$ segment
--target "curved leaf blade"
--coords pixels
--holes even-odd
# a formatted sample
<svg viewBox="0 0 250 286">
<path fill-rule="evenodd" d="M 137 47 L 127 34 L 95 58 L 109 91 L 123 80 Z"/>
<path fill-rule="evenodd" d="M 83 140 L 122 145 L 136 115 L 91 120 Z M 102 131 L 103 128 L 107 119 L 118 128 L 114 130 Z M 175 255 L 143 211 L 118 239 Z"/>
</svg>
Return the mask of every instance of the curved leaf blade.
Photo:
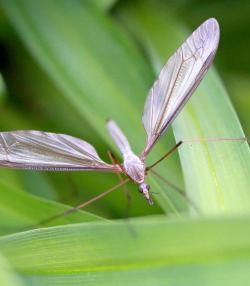
<svg viewBox="0 0 250 286">
<path fill-rule="evenodd" d="M 0 247 L 2 251 L 19 274 L 24 277 L 30 285 L 76 285 L 88 283 L 96 286 L 103 278 L 103 285 L 146 285 L 156 285 L 164 285 L 168 279 L 175 285 L 179 285 L 183 280 L 184 275 L 188 273 L 187 285 L 203 284 L 208 285 L 214 274 L 218 281 L 230 284 L 236 277 L 240 286 L 249 278 L 249 271 L 245 271 L 250 264 L 250 243 L 249 218 L 229 219 L 218 219 L 171 221 L 158 217 L 130 221 L 130 225 L 123 221 L 112 224 L 100 223 L 89 223 L 54 227 L 21 233 L 0 238 Z M 229 271 L 226 276 L 224 271 Z M 53 252 L 53 259 L 50 258 Z"/>
</svg>

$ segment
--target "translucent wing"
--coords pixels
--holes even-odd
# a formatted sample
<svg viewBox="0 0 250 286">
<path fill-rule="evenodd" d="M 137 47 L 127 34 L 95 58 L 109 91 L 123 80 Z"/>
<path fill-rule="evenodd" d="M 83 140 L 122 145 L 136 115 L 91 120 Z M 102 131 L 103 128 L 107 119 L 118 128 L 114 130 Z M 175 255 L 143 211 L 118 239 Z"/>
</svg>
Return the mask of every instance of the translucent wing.
<svg viewBox="0 0 250 286">
<path fill-rule="evenodd" d="M 126 137 L 118 126 L 113 120 L 109 120 L 107 123 L 107 127 L 110 134 L 112 138 L 120 150 L 123 155 L 128 153 L 131 152 L 132 152 L 130 145 Z"/>
<path fill-rule="evenodd" d="M 51 133 L 36 131 L 16 131 L 12 132 L 0 132 L 0 166 L 21 169 L 29 169 L 55 171 L 93 170 L 107 171 L 112 172 L 120 171 L 119 167 L 117 166 L 110 165 L 101 160 L 93 146 L 86 142 L 77 138 L 68 135 Z"/>
<path fill-rule="evenodd" d="M 214 58 L 218 46 L 219 38 L 219 26 L 216 20 L 212 18 L 206 21 L 196 30 L 192 34 L 171 57 L 163 68 L 150 91 L 145 104 L 143 117 L 142 119 L 147 135 L 147 142 L 142 157 L 145 157 L 159 138 L 172 122 L 181 110 L 196 88 L 206 73 Z"/>
</svg>

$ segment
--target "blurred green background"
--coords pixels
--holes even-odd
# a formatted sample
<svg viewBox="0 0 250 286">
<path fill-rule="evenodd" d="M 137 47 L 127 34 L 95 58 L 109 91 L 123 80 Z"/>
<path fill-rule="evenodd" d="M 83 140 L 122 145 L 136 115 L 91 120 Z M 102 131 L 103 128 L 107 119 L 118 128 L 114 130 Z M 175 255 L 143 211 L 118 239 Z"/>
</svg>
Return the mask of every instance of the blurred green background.
<svg viewBox="0 0 250 286">
<path fill-rule="evenodd" d="M 148 164 L 152 163 L 173 146 L 179 139 L 250 136 L 250 98 L 248 94 L 250 85 L 250 1 L 170 1 L 60 0 L 0 0 L 0 64 L 1 68 L 0 89 L 0 127 L 2 131 L 25 129 L 41 130 L 69 134 L 83 139 L 93 144 L 102 158 L 108 161 L 107 150 L 113 150 L 121 160 L 119 152 L 109 138 L 105 125 L 107 117 L 116 120 L 128 137 L 135 152 L 140 153 L 144 146 L 145 136 L 141 121 L 144 103 L 147 93 L 160 69 L 167 59 L 185 39 L 187 35 L 208 18 L 215 17 L 220 24 L 221 38 L 215 64 L 193 97 L 167 133 L 159 142 L 148 158 Z M 6 170 L 0 169 L 0 243 L 1 285 L 100 285 L 235 285 L 246 285 L 249 280 L 250 254 L 249 226 L 250 194 L 249 190 L 250 178 L 249 146 L 244 142 L 220 142 L 214 143 L 189 144 L 156 167 L 158 172 L 184 192 L 183 197 L 151 174 L 148 180 L 152 187 L 155 203 L 152 207 L 147 205 L 133 184 L 127 185 L 133 198 L 129 208 L 124 192 L 120 189 L 78 213 L 49 222 L 44 230 L 40 222 L 67 209 L 91 198 L 117 183 L 119 179 L 113 174 L 103 174 L 88 172 L 60 173 Z M 116 219 L 125 218 L 128 212 L 129 218 L 117 223 Z M 196 209 L 187 201 L 186 196 L 195 204 Z"/>
</svg>

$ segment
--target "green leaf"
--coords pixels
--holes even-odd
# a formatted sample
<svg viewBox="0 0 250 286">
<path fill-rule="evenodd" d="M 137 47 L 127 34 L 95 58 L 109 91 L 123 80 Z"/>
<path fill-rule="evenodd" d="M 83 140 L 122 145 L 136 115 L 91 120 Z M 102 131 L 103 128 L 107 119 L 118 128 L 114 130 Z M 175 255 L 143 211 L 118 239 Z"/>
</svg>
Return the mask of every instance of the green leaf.
<svg viewBox="0 0 250 286">
<path fill-rule="evenodd" d="M 179 152 L 188 195 L 200 209 L 202 213 L 212 214 L 227 213 L 225 214 L 250 212 L 250 194 L 249 190 L 250 180 L 250 157 L 249 147 L 246 142 L 232 141 L 186 144 L 180 148 Z M 173 124 L 173 130 L 177 141 L 181 140 L 213 138 L 243 138 L 244 134 L 218 74 L 212 69 L 203 81 L 195 94 Z M 126 4 L 118 10 L 118 14 L 136 36 L 146 51 L 157 72 L 166 59 L 181 43 L 185 38 L 184 28 L 179 23 L 179 19 L 176 19 L 166 5 L 150 1 L 139 2 L 135 5 Z"/>
<path fill-rule="evenodd" d="M 31 195 L 24 192 L 10 184 L 6 184 L 3 180 L 0 180 L 0 198 L 1 196 L 0 205 L 0 235 L 7 234 L 15 232 L 23 231 L 27 229 L 32 229 L 41 226 L 41 222 L 49 218 L 67 211 L 69 207 L 64 205 L 43 199 Z M 83 211 L 79 211 L 69 216 L 64 216 L 43 224 L 44 226 L 62 224 L 78 222 L 85 222 L 99 220 L 104 220 L 90 213 Z"/>
<path fill-rule="evenodd" d="M 236 285 L 244 285 L 249 279 L 250 255 L 250 218 L 226 219 L 215 219 L 168 221 L 164 218 L 150 218 L 127 221 L 123 221 L 112 224 L 102 223 L 89 223 L 54 227 L 21 233 L 0 238 L 0 249 L 15 269 L 25 280 L 30 285 L 87 285 L 146 285 L 212 285 Z"/>
<path fill-rule="evenodd" d="M 23 286 L 25 285 L 21 279 L 17 274 L 13 272 L 10 266 L 6 260 L 0 255 L 0 285 L 3 286 L 14 286 L 12 285 L 19 286 Z"/>
<path fill-rule="evenodd" d="M 110 9 L 115 3 L 116 2 L 118 1 L 114 0 L 98 0 L 96 1 L 92 1 L 95 6 L 96 4 L 96 8 L 97 7 L 101 10 L 105 11 Z"/>
</svg>

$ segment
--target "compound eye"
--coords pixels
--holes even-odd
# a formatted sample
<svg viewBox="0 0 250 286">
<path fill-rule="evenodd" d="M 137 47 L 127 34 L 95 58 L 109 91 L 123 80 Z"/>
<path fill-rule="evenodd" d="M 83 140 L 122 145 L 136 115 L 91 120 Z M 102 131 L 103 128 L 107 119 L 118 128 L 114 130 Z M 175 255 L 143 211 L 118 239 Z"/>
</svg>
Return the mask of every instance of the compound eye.
<svg viewBox="0 0 250 286">
<path fill-rule="evenodd" d="M 150 189 L 150 185 L 146 185 L 147 190 L 149 191 Z"/>
<path fill-rule="evenodd" d="M 138 191 L 141 193 L 143 193 L 143 188 L 140 186 L 139 185 Z"/>
</svg>

